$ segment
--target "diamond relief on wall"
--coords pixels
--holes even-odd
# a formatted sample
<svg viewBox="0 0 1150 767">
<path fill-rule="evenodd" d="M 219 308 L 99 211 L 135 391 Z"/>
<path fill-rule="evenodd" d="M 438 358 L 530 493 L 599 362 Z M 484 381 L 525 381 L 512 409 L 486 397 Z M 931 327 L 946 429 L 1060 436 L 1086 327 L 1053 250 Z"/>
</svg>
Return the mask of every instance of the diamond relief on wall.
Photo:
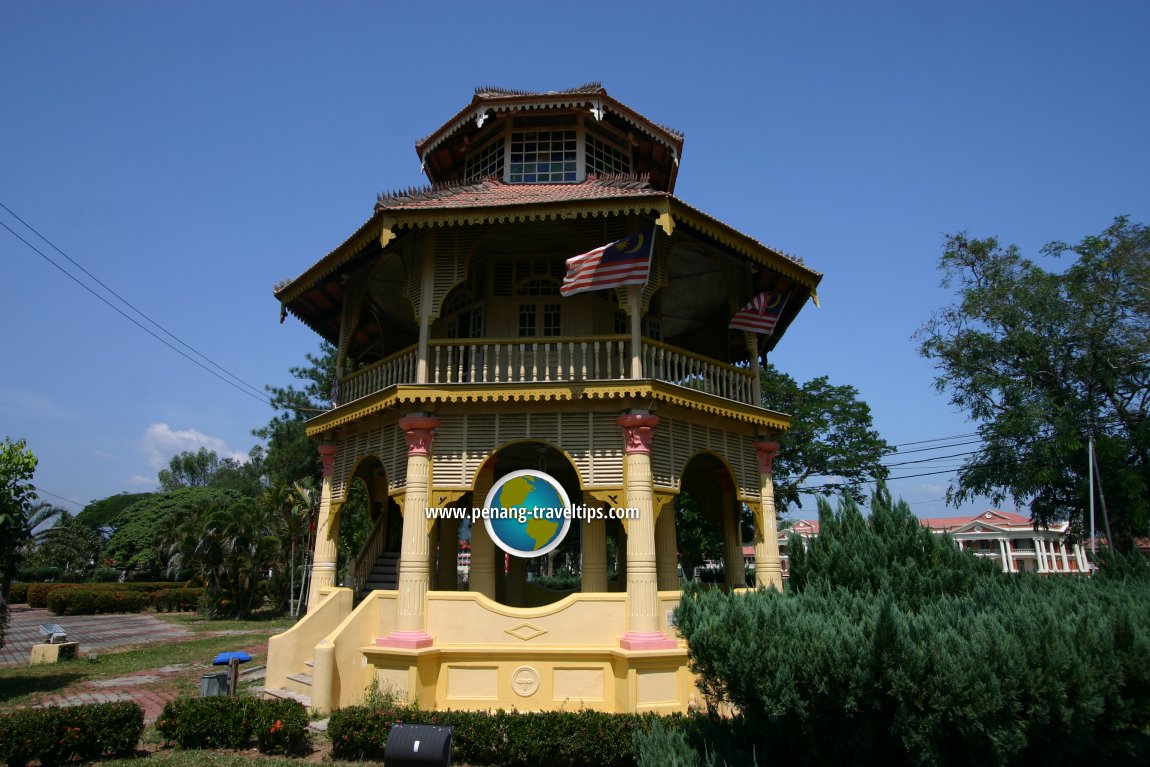
<svg viewBox="0 0 1150 767">
<path fill-rule="evenodd" d="M 522 623 L 505 630 L 505 632 L 523 641 L 529 641 L 547 633 L 547 630 L 529 623 Z"/>
</svg>

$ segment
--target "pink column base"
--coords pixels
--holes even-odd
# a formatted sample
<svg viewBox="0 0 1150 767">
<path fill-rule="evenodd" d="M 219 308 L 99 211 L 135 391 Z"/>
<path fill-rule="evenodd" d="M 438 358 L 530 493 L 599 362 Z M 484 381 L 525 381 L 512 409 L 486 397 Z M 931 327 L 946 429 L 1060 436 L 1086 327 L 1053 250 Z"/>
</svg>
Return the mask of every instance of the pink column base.
<svg viewBox="0 0 1150 767">
<path fill-rule="evenodd" d="M 620 640 L 620 645 L 623 649 L 632 650 L 654 650 L 679 649 L 679 644 L 677 640 L 669 639 L 661 632 L 627 632 Z"/>
<path fill-rule="evenodd" d="M 430 635 L 422 631 L 394 631 L 386 637 L 376 639 L 375 644 L 379 647 L 392 647 L 408 649 L 419 649 L 431 646 L 434 640 Z"/>
</svg>

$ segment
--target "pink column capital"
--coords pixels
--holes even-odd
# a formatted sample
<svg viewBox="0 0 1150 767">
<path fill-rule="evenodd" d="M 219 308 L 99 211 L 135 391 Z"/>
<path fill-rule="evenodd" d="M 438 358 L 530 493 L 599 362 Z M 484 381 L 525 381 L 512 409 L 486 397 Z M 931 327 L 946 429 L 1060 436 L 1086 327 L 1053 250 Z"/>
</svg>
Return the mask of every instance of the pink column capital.
<svg viewBox="0 0 1150 767">
<path fill-rule="evenodd" d="M 649 455 L 651 443 L 654 435 L 654 428 L 659 422 L 659 417 L 650 414 L 638 413 L 636 414 L 628 414 L 617 417 L 617 423 L 624 431 L 625 450 L 626 454 L 640 453 Z"/>
<path fill-rule="evenodd" d="M 778 457 L 780 447 L 779 443 L 771 441 L 757 441 L 755 444 L 758 455 L 759 466 L 761 473 L 770 475 L 773 474 L 773 461 Z"/>
<path fill-rule="evenodd" d="M 433 438 L 433 430 L 441 424 L 438 418 L 421 414 L 413 414 L 399 419 L 398 424 L 404 431 L 409 455 L 429 455 Z"/>
<path fill-rule="evenodd" d="M 324 478 L 330 478 L 333 472 L 335 456 L 339 446 L 336 444 L 325 443 L 318 446 L 318 451 L 322 465 L 322 473 Z"/>
</svg>

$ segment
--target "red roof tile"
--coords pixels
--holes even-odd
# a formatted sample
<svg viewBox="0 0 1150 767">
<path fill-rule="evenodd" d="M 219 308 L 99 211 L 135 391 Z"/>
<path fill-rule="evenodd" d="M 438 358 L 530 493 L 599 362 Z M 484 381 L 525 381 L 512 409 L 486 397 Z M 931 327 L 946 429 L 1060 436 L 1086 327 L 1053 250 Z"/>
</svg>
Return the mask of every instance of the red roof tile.
<svg viewBox="0 0 1150 767">
<path fill-rule="evenodd" d="M 645 179 L 629 176 L 592 177 L 583 182 L 558 184 L 509 184 L 494 178 L 473 183 L 416 189 L 380 195 L 375 206 L 376 211 L 399 211 L 511 206 L 588 200 L 611 199 L 634 197 L 670 197 L 667 193 L 652 189 Z"/>
</svg>

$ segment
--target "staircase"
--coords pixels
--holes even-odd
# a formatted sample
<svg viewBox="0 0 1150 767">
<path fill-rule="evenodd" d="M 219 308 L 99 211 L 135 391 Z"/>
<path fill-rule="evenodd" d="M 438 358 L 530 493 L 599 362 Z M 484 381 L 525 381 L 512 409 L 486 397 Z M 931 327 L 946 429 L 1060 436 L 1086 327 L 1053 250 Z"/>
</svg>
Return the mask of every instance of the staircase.
<svg viewBox="0 0 1150 767">
<path fill-rule="evenodd" d="M 366 579 L 363 590 L 356 596 L 361 599 L 369 592 L 375 590 L 396 590 L 398 581 L 399 552 L 384 552 L 376 560 Z"/>
<path fill-rule="evenodd" d="M 294 700 L 309 708 L 311 704 L 312 677 L 311 672 L 313 665 L 313 660 L 304 660 L 305 671 L 287 675 L 284 688 L 276 688 L 264 687 L 264 693 L 268 696 Z"/>
</svg>

